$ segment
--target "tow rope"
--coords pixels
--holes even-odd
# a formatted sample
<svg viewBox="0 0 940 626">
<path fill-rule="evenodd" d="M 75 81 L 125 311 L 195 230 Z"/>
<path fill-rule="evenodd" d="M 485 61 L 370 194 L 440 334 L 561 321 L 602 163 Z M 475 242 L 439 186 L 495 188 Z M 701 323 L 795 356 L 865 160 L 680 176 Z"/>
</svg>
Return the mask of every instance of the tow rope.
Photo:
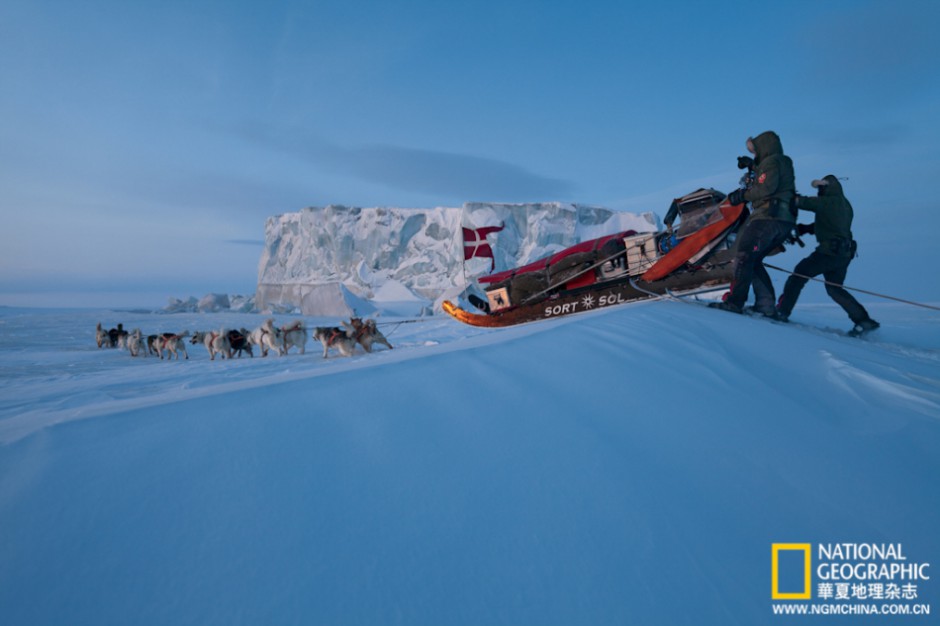
<svg viewBox="0 0 940 626">
<path fill-rule="evenodd" d="M 852 287 L 818 278 L 796 273 L 770 264 L 764 263 L 765 267 L 789 274 L 797 277 L 822 283 L 861 293 L 895 301 L 932 310 L 940 311 L 940 307 L 903 299 L 871 291 Z"/>
<path fill-rule="evenodd" d="M 422 318 L 389 322 L 377 322 L 375 326 L 384 326 L 395 325 L 388 333 L 383 333 L 386 337 L 390 337 L 395 332 L 404 324 L 417 323 L 421 323 L 433 321 L 438 321 L 430 317 L 424 318 Z"/>
</svg>

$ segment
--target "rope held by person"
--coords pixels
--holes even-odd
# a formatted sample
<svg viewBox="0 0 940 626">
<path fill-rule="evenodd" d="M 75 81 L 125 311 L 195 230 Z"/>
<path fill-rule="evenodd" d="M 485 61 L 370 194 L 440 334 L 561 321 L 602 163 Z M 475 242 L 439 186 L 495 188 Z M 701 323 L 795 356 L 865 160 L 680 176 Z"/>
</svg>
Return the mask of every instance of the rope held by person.
<svg viewBox="0 0 940 626">
<path fill-rule="evenodd" d="M 940 307 L 916 302 L 895 297 L 858 288 L 851 287 L 822 279 L 799 274 L 770 264 L 764 263 L 765 267 L 796 276 L 805 279 L 843 288 L 847 290 L 854 291 L 919 307 L 940 311 Z"/>
</svg>

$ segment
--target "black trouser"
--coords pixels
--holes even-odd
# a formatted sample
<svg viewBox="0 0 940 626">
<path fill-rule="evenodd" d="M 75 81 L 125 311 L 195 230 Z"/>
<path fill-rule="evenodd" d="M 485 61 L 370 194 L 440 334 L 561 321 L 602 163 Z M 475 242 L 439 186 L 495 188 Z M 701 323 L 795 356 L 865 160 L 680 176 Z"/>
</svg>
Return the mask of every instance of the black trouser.
<svg viewBox="0 0 940 626">
<path fill-rule="evenodd" d="M 842 286 L 853 256 L 837 256 L 824 254 L 817 250 L 797 264 L 794 270 L 794 274 L 787 279 L 784 290 L 777 307 L 780 313 L 789 316 L 802 290 L 809 278 L 822 274 L 827 283 L 826 290 L 829 296 L 844 309 L 852 321 L 857 324 L 870 318 L 865 308 Z"/>
<path fill-rule="evenodd" d="M 782 220 L 760 219 L 751 221 L 746 224 L 738 242 L 738 251 L 734 260 L 734 271 L 733 280 L 727 302 L 742 308 L 747 300 L 750 287 L 753 285 L 755 296 L 755 308 L 766 313 L 773 313 L 776 297 L 771 279 L 763 265 L 764 258 L 785 242 L 792 229 L 792 223 Z"/>
</svg>

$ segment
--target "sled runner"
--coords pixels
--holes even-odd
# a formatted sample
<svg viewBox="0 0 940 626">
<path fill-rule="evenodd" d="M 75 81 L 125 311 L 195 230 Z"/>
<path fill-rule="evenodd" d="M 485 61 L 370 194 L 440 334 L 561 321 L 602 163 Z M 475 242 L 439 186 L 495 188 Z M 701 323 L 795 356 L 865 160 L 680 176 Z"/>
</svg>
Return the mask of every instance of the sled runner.
<svg viewBox="0 0 940 626">
<path fill-rule="evenodd" d="M 680 291 L 731 283 L 735 235 L 747 214 L 744 204 L 733 206 L 715 189 L 701 189 L 676 200 L 675 205 L 681 220 L 676 232 L 642 233 L 626 231 L 579 243 L 555 254 L 521 267 L 488 275 L 477 279 L 485 294 L 486 300 L 472 294 L 467 298 L 480 312 L 474 312 L 447 301 L 443 302 L 443 310 L 459 321 L 474 326 L 499 327 L 562 316 L 618 304 L 652 298 L 671 290 Z"/>
</svg>

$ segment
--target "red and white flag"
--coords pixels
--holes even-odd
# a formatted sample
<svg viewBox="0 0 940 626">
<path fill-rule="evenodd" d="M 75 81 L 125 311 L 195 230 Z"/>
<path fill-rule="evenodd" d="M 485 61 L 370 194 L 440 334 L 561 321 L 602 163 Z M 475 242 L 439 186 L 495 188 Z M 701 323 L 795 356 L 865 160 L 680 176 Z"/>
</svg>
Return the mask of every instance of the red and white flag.
<svg viewBox="0 0 940 626">
<path fill-rule="evenodd" d="M 489 234 L 498 232 L 504 229 L 504 223 L 497 227 L 493 226 L 476 229 L 463 228 L 464 248 L 464 261 L 474 257 L 487 257 L 491 259 L 491 272 L 495 267 L 495 261 L 493 251 L 486 238 Z"/>
</svg>

